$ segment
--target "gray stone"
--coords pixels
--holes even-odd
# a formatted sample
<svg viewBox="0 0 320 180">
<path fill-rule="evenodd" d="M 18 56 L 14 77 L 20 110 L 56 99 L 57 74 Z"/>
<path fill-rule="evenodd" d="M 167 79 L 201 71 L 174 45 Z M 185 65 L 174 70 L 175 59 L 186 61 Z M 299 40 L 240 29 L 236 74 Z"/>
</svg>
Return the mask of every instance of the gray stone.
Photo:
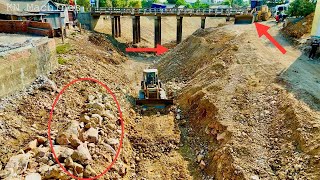
<svg viewBox="0 0 320 180">
<path fill-rule="evenodd" d="M 27 174 L 27 176 L 25 178 L 25 180 L 41 180 L 41 175 L 38 173 L 31 173 Z"/>
</svg>

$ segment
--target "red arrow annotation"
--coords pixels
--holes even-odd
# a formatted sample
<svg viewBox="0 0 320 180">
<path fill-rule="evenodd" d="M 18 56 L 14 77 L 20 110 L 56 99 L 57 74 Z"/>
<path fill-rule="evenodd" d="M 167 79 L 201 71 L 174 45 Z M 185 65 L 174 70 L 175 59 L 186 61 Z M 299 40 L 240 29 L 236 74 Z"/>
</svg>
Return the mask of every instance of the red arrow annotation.
<svg viewBox="0 0 320 180">
<path fill-rule="evenodd" d="M 261 37 L 264 35 L 280 50 L 283 54 L 286 54 L 287 51 L 269 34 L 268 31 L 270 27 L 262 24 L 256 23 L 255 24 L 258 34 L 258 36 Z"/>
<path fill-rule="evenodd" d="M 157 48 L 126 48 L 126 52 L 154 52 L 158 55 L 160 55 L 168 51 L 168 49 L 158 44 L 156 47 Z"/>
</svg>

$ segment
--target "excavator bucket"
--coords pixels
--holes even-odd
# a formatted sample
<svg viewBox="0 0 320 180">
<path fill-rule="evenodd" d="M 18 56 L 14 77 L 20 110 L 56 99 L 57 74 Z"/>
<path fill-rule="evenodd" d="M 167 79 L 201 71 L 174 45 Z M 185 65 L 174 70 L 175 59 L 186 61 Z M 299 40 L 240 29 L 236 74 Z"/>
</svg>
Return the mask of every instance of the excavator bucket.
<svg viewBox="0 0 320 180">
<path fill-rule="evenodd" d="M 251 14 L 243 14 L 241 15 L 236 15 L 235 18 L 235 24 L 252 24 L 254 19 L 253 20 L 254 16 Z"/>
<path fill-rule="evenodd" d="M 136 105 L 140 105 L 153 106 L 166 106 L 173 105 L 173 100 L 171 99 L 136 99 Z"/>
</svg>

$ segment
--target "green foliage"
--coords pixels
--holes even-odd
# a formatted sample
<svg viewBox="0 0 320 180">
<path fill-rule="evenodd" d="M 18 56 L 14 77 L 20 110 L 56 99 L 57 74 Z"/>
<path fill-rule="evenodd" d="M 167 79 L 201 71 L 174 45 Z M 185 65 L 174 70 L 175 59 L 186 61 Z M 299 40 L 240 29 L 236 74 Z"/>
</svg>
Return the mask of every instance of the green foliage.
<svg viewBox="0 0 320 180">
<path fill-rule="evenodd" d="M 168 0 L 166 1 L 170 4 L 176 4 L 176 1 L 178 0 Z"/>
<path fill-rule="evenodd" d="M 58 63 L 62 65 L 66 64 L 68 60 L 61 57 L 58 57 Z"/>
<path fill-rule="evenodd" d="M 146 0 L 142 0 L 142 2 L 141 3 L 143 8 L 150 8 L 153 2 L 154 3 L 159 3 L 159 0 L 149 0 L 151 1 Z"/>
<path fill-rule="evenodd" d="M 194 3 L 193 8 L 207 8 L 210 6 L 207 4 L 203 3 L 199 0 L 198 0 Z"/>
<path fill-rule="evenodd" d="M 188 3 L 186 4 L 186 8 L 192 8 L 192 5 Z"/>
<path fill-rule="evenodd" d="M 234 0 L 233 3 L 233 5 L 242 6 L 246 5 L 245 4 L 243 0 Z"/>
<path fill-rule="evenodd" d="M 83 6 L 86 11 L 88 11 L 90 7 L 90 0 L 75 0 L 77 1 L 77 5 L 82 6 Z"/>
<path fill-rule="evenodd" d="M 112 0 L 99 0 L 99 7 L 112 7 Z"/>
<path fill-rule="evenodd" d="M 65 43 L 67 44 L 60 45 L 56 47 L 56 53 L 58 54 L 62 54 L 66 53 L 71 49 L 71 45 L 69 43 Z"/>
<path fill-rule="evenodd" d="M 177 6 L 183 5 L 187 5 L 186 4 L 185 0 L 177 0 L 176 3 Z"/>
<path fill-rule="evenodd" d="M 128 3 L 128 7 L 139 8 L 143 7 L 142 6 L 142 2 L 139 0 L 130 0 Z"/>
<path fill-rule="evenodd" d="M 226 5 L 231 6 L 233 0 L 224 0 L 222 3 L 222 5 Z"/>
<path fill-rule="evenodd" d="M 316 1 L 314 0 L 296 0 L 292 2 L 289 7 L 288 14 L 291 16 L 306 16 L 315 11 L 316 3 Z"/>
</svg>

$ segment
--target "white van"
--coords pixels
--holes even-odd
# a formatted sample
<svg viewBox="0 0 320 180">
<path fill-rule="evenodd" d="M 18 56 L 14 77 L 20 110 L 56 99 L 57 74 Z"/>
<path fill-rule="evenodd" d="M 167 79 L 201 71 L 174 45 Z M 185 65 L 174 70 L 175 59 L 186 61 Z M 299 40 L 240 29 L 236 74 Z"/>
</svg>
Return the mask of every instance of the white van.
<svg viewBox="0 0 320 180">
<path fill-rule="evenodd" d="M 285 4 L 283 4 L 275 6 L 273 9 L 273 16 L 275 17 L 278 15 L 276 14 L 281 14 L 285 16 L 286 16 L 288 15 L 284 12 L 288 11 L 289 7 L 289 3 Z"/>
</svg>

